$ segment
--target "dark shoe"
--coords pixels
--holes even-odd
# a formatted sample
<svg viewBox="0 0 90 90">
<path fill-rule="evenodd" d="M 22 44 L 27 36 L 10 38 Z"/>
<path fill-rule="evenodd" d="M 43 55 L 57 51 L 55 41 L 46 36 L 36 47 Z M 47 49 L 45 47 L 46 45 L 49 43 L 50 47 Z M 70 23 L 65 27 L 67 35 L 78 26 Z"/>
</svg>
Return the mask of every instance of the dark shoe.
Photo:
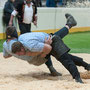
<svg viewBox="0 0 90 90">
<path fill-rule="evenodd" d="M 66 12 L 65 16 L 67 20 L 66 26 L 67 25 L 70 27 L 68 28 L 72 28 L 72 27 L 77 25 L 77 23 L 73 16 L 67 13 Z"/>
<path fill-rule="evenodd" d="M 51 72 L 51 76 L 62 76 L 62 74 L 56 71 L 57 72 L 53 71 L 55 72 Z"/>
<path fill-rule="evenodd" d="M 62 74 L 56 71 L 53 66 L 50 66 L 49 69 L 51 73 L 52 76 L 62 76 Z"/>
<path fill-rule="evenodd" d="M 90 64 L 89 64 L 84 68 L 89 71 L 90 71 Z"/>
<path fill-rule="evenodd" d="M 84 83 L 79 76 L 79 78 L 77 78 L 76 76 L 75 81 L 80 83 Z"/>
</svg>

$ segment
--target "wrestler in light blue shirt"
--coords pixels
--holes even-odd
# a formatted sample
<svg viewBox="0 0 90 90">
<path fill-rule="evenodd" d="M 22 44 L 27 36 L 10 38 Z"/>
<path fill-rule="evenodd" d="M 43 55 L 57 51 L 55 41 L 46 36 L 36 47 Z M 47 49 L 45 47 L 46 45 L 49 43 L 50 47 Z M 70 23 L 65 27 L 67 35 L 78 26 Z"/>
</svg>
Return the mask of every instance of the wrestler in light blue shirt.
<svg viewBox="0 0 90 90">
<path fill-rule="evenodd" d="M 24 56 L 26 55 L 19 56 L 15 54 L 12 53 L 11 50 L 12 52 L 11 48 L 13 43 L 17 41 L 17 39 L 12 39 L 14 40 L 11 40 L 8 42 L 5 41 L 3 44 L 3 56 L 6 56 L 11 55 L 16 57 L 17 58 L 28 61 L 29 60 L 33 58 L 32 56 Z"/>
<path fill-rule="evenodd" d="M 32 52 L 42 52 L 43 48 L 44 48 L 45 38 L 49 38 L 49 34 L 41 32 L 33 32 L 29 33 L 26 33 L 19 36 L 18 41 L 20 41 L 23 45 L 25 47 L 31 51 Z"/>
<path fill-rule="evenodd" d="M 5 41 L 3 44 L 3 56 L 6 56 L 4 57 L 11 55 L 19 59 L 26 61 L 30 64 L 32 64 L 38 66 L 44 64 L 47 60 L 44 58 L 39 57 L 41 56 L 28 56 L 24 55 L 18 56 L 20 55 L 14 54 L 12 52 L 12 44 L 15 42 L 17 42 L 17 39 L 13 39 L 13 40 L 8 41 L 10 42 Z M 27 50 L 26 47 L 25 50 Z"/>
</svg>

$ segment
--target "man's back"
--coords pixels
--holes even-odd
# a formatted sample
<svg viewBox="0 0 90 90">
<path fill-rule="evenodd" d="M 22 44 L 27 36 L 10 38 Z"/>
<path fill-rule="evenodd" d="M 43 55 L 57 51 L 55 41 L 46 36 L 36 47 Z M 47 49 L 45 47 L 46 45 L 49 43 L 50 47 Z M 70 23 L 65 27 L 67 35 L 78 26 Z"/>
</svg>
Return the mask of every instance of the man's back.
<svg viewBox="0 0 90 90">
<path fill-rule="evenodd" d="M 22 43 L 24 47 L 28 49 L 33 52 L 39 52 L 37 51 L 41 52 L 43 49 L 45 41 L 46 40 L 44 39 L 49 37 L 49 34 L 41 32 L 32 32 L 30 33 L 26 33 L 19 36 L 18 41 Z"/>
<path fill-rule="evenodd" d="M 40 42 L 43 42 L 44 44 L 45 38 L 48 38 L 49 36 L 49 34 L 41 32 L 32 32 L 30 33 L 26 33 L 19 36 L 18 41 L 24 42 L 28 42 L 29 41 L 30 42 L 32 40 L 36 40 Z"/>
</svg>

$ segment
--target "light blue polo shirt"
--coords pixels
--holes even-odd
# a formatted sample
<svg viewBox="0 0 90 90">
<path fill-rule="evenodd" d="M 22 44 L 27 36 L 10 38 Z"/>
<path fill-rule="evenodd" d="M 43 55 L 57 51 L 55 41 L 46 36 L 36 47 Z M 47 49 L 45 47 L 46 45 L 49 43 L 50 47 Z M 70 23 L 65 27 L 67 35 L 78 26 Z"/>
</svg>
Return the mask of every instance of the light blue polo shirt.
<svg viewBox="0 0 90 90">
<path fill-rule="evenodd" d="M 11 40 L 8 42 L 5 41 L 3 44 L 3 56 L 8 56 L 9 54 L 12 55 L 10 54 L 14 55 L 10 52 L 12 51 L 11 48 L 13 43 L 17 41 L 17 39 L 12 39 L 14 40 Z"/>
<path fill-rule="evenodd" d="M 24 55 L 20 56 L 12 53 L 11 50 L 12 52 L 11 48 L 13 43 L 18 41 L 16 40 L 18 39 L 14 39 L 12 40 L 11 40 L 8 42 L 5 41 L 3 44 L 3 56 L 6 56 L 11 55 L 19 59 L 26 61 L 30 64 L 32 64 L 38 66 L 46 62 L 47 60 L 44 58 L 39 57 L 41 56 L 28 56 Z M 25 49 L 26 49 L 26 48 L 25 47 Z"/>
<path fill-rule="evenodd" d="M 12 53 L 11 50 L 12 52 L 11 48 L 13 43 L 17 41 L 17 39 L 12 39 L 14 40 L 11 40 L 8 42 L 5 41 L 3 44 L 3 56 L 6 56 L 11 55 L 17 58 L 27 61 L 30 60 L 28 61 L 32 60 L 33 57 L 32 56 L 28 56 L 24 55 L 20 56 L 17 55 Z"/>
<path fill-rule="evenodd" d="M 42 52 L 42 51 L 44 47 L 45 38 L 48 38 L 49 36 L 49 34 L 41 32 L 32 32 L 30 33 L 26 33 L 19 36 L 18 41 L 20 41 L 23 45 L 25 47 L 31 51 L 32 52 Z"/>
</svg>

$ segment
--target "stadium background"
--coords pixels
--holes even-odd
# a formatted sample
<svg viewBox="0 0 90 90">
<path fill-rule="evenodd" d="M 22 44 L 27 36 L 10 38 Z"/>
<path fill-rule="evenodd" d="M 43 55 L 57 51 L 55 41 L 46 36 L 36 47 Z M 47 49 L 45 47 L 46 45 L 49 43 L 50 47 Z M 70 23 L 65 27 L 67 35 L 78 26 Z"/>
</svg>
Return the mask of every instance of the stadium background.
<svg viewBox="0 0 90 90">
<path fill-rule="evenodd" d="M 44 7 L 42 8 L 38 8 L 38 22 L 37 27 L 32 24 L 32 26 L 31 30 L 35 32 L 42 32 L 51 33 L 56 32 L 56 31 L 64 26 L 66 22 L 65 13 L 69 13 L 73 15 L 75 18 L 77 22 L 77 26 L 71 29 L 70 32 L 79 32 L 86 31 L 90 31 L 90 8 L 63 8 L 65 7 L 61 8 L 48 8 Z M 2 18 L 3 10 L 4 9 L 0 8 L 0 39 L 5 39 L 5 27 L 3 27 L 2 22 Z M 17 24 L 15 21 L 15 23 L 17 27 L 18 33 L 19 31 L 19 29 Z"/>
<path fill-rule="evenodd" d="M 84 84 L 80 84 L 75 82 L 72 78 L 68 71 L 59 63 L 52 57 L 53 64 L 57 71 L 61 72 L 63 76 L 59 77 L 53 77 L 49 75 L 49 71 L 48 70 L 44 64 L 38 67 L 28 64 L 26 61 L 20 60 L 14 57 L 12 57 L 8 59 L 3 58 L 2 47 L 3 49 L 2 45 L 5 40 L 0 40 L 0 77 L 0 90 L 48 90 L 52 89 L 53 90 L 90 90 L 90 72 L 86 72 L 84 68 L 80 67 L 78 67 L 79 71 L 84 82 Z M 89 8 L 80 8 L 76 8 L 81 11 L 76 12 L 77 10 L 72 8 L 69 12 L 77 19 L 78 23 L 78 25 L 71 30 L 70 31 L 70 32 L 76 30 L 74 31 L 78 30 L 82 31 L 83 30 L 88 32 L 82 32 L 78 33 L 78 32 L 71 34 L 70 34 L 64 38 L 65 43 L 70 47 L 72 52 L 80 52 L 76 54 L 72 54 L 83 58 L 86 62 L 90 63 L 90 54 L 86 54 L 86 53 L 90 53 L 90 32 L 87 30 L 90 30 L 89 28 L 90 20 L 90 12 Z M 59 11 L 55 9 L 54 12 L 53 16 L 52 14 L 53 12 L 50 8 L 50 11 L 48 11 L 48 16 L 47 14 L 46 16 L 44 11 L 39 11 L 39 13 L 40 13 L 42 18 L 37 18 L 40 20 L 38 25 L 37 28 L 33 26 L 33 28 L 32 26 L 33 31 L 43 31 L 47 32 L 51 31 L 53 32 L 62 27 L 63 26 L 64 26 L 66 20 L 65 19 L 64 14 L 67 12 L 68 12 L 66 8 L 64 9 L 62 8 L 61 12 L 59 9 Z M 2 25 L 2 9 L 1 7 L 0 16 L 0 37 L 5 38 L 3 33 L 5 33 L 5 30 L 3 26 Z M 0 0 L 0 2 L 1 6 L 5 0 Z M 88 79 L 84 79 L 82 76 L 82 75 L 84 76 Z M 40 22 L 44 20 L 44 22 L 44 23 L 40 23 Z M 40 24 L 42 28 L 40 29 L 39 23 Z M 58 17 L 56 20 L 56 16 Z M 53 25 L 53 29 L 52 27 L 51 25 Z M 65 10 L 66 9 L 66 10 L 66 12 L 64 12 Z M 46 7 L 45 10 L 47 9 Z M 73 11 L 76 10 L 75 12 Z M 47 19 L 47 22 L 45 22 L 46 21 Z M 2 4 L 1 2 L 2 1 Z M 72 5 L 73 7 L 73 4 Z M 57 13 L 59 14 L 56 14 Z M 60 22 L 57 22 L 58 21 Z M 43 28 L 44 27 L 46 28 Z"/>
</svg>

